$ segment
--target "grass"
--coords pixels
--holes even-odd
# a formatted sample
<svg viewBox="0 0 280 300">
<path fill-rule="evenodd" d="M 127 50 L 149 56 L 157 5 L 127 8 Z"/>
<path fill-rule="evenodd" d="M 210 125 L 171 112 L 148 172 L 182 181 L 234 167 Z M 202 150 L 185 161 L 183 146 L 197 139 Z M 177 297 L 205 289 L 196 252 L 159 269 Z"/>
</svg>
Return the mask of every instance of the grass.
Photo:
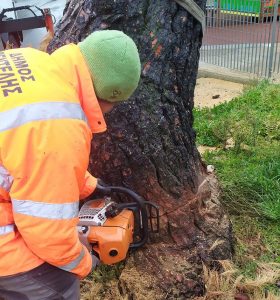
<svg viewBox="0 0 280 300">
<path fill-rule="evenodd" d="M 275 284 L 280 278 L 280 85 L 272 85 L 266 82 L 261 83 L 246 89 L 243 95 L 227 103 L 221 104 L 213 108 L 195 109 L 194 114 L 198 145 L 213 147 L 211 151 L 207 151 L 202 155 L 206 162 L 215 166 L 217 175 L 221 184 L 222 196 L 222 202 L 230 214 L 236 238 L 235 255 L 232 263 L 225 262 L 224 273 L 220 274 L 212 270 L 204 269 L 204 276 L 208 286 L 208 293 L 203 299 L 234 299 L 234 295 L 239 292 L 245 293 L 251 299 L 280 299 L 280 292 Z"/>
<path fill-rule="evenodd" d="M 223 200 L 230 210 L 236 212 L 241 212 L 256 216 L 262 216 L 271 220 L 280 221 L 280 109 L 280 85 L 271 85 L 263 81 L 261 84 L 246 91 L 243 96 L 239 97 L 228 103 L 222 104 L 213 108 L 196 109 L 194 113 L 195 117 L 195 127 L 197 131 L 197 141 L 199 145 L 216 147 L 220 150 L 205 153 L 204 157 L 207 163 L 215 165 L 219 177 L 223 188 Z M 231 144 L 230 149 L 228 146 L 229 140 Z"/>
</svg>

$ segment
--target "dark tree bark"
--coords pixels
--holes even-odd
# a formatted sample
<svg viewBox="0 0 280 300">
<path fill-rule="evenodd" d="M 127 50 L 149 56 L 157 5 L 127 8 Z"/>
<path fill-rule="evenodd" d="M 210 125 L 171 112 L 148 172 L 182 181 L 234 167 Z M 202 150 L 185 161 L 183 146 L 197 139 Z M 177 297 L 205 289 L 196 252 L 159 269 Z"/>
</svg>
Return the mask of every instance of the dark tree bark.
<svg viewBox="0 0 280 300">
<path fill-rule="evenodd" d="M 146 248 L 130 257 L 121 275 L 118 287 L 120 295 L 127 295 L 132 299 L 185 299 L 197 295 L 202 295 L 205 289 L 201 275 L 203 262 L 210 265 L 213 260 L 230 259 L 232 251 L 232 237 L 230 223 L 218 200 L 217 183 L 213 175 L 208 175 L 195 145 L 195 132 L 193 128 L 193 97 L 196 80 L 202 35 L 201 26 L 188 12 L 173 0 L 86 0 L 82 1 L 72 0 L 67 2 L 63 17 L 57 28 L 55 36 L 49 47 L 49 52 L 66 43 L 80 41 L 94 30 L 113 29 L 122 30 L 134 39 L 139 48 L 142 65 L 141 81 L 137 90 L 129 102 L 121 104 L 106 116 L 109 131 L 105 134 L 97 135 L 93 138 L 90 168 L 93 174 L 109 183 L 123 185 L 133 189 L 148 200 L 156 202 L 161 209 L 161 231 Z M 197 4 L 204 8 L 206 0 L 198 0 Z"/>
</svg>

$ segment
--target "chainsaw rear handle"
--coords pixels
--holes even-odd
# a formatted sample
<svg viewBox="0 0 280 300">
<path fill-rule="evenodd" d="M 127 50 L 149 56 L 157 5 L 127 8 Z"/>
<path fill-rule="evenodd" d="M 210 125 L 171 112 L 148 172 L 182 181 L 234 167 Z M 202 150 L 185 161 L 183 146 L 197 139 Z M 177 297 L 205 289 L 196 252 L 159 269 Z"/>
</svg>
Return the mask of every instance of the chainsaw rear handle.
<svg viewBox="0 0 280 300">
<path fill-rule="evenodd" d="M 123 187 L 113 186 L 104 186 L 99 183 L 97 183 L 96 190 L 101 193 L 105 195 L 109 195 L 113 193 L 112 192 L 125 194 L 135 201 L 138 207 L 140 212 L 141 222 L 142 235 L 140 241 L 130 244 L 130 248 L 134 249 L 142 246 L 147 242 L 148 238 L 148 217 L 146 209 L 146 201 L 139 195 L 133 191 L 129 189 Z M 133 207 L 133 203 L 131 203 L 131 207 Z"/>
</svg>

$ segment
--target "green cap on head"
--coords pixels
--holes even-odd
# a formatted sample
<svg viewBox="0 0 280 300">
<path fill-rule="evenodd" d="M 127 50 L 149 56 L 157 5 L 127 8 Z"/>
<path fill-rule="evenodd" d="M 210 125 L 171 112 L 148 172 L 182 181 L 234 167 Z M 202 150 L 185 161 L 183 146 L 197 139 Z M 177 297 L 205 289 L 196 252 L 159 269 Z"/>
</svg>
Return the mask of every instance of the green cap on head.
<svg viewBox="0 0 280 300">
<path fill-rule="evenodd" d="M 116 102 L 126 100 L 130 97 L 137 87 L 140 77 L 141 64 L 137 47 L 132 39 L 121 31 L 113 30 L 95 31 L 81 42 L 78 45 L 90 71 L 93 81 L 95 92 L 98 98 L 112 102 Z"/>
</svg>

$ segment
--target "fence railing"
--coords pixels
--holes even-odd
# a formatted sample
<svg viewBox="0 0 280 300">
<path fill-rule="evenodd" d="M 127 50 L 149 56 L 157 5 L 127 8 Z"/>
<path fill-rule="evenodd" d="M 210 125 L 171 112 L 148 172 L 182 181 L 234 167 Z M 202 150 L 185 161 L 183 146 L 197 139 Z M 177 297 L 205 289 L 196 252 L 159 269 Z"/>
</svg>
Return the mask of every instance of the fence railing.
<svg viewBox="0 0 280 300">
<path fill-rule="evenodd" d="M 203 43 L 201 50 L 201 61 L 232 69 L 255 74 L 260 77 L 264 77 L 268 78 L 280 73 L 280 40 L 279 23 L 280 9 L 278 0 L 208 0 L 206 14 L 206 29 L 204 34 Z"/>
</svg>

